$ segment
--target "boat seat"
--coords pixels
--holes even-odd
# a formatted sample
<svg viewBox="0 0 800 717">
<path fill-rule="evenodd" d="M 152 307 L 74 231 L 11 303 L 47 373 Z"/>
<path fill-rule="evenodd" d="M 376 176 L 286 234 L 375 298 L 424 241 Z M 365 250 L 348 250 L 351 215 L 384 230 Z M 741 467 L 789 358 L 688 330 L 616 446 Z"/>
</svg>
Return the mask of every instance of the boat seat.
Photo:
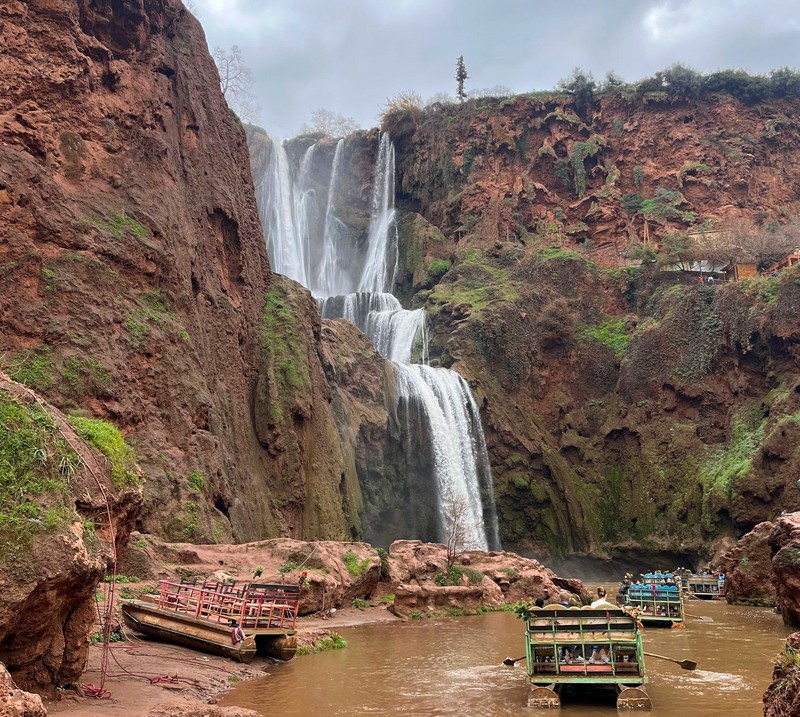
<svg viewBox="0 0 800 717">
<path fill-rule="evenodd" d="M 610 673 L 614 671 L 611 665 L 606 663 L 593 664 L 583 663 L 579 663 L 575 664 L 560 664 L 560 673 L 583 673 L 584 671 L 590 673 Z"/>
</svg>

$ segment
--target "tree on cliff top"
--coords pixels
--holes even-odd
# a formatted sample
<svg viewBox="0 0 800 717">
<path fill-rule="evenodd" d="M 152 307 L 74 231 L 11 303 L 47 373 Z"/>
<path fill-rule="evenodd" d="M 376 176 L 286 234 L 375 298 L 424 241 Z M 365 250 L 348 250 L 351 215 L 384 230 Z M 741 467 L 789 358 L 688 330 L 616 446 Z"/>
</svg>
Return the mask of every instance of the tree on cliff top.
<svg viewBox="0 0 800 717">
<path fill-rule="evenodd" d="M 457 62 L 455 79 L 457 80 L 457 97 L 462 103 L 466 98 L 466 93 L 464 87 L 464 83 L 468 76 L 463 56 L 462 54 L 458 59 Z"/>
<path fill-rule="evenodd" d="M 344 137 L 358 130 L 359 126 L 353 118 L 344 116 L 333 112 L 329 110 L 321 108 L 312 112 L 309 124 L 305 124 L 300 131 L 304 134 L 317 133 L 336 138 Z"/>
<path fill-rule="evenodd" d="M 575 68 L 571 76 L 560 81 L 558 85 L 558 89 L 573 96 L 574 100 L 576 113 L 583 116 L 593 101 L 597 89 L 597 85 L 591 73 L 586 73 L 580 68 Z"/>
<path fill-rule="evenodd" d="M 261 108 L 252 92 L 253 77 L 250 68 L 245 64 L 241 49 L 237 45 L 233 45 L 229 51 L 217 46 L 212 54 L 220 75 L 220 86 L 223 94 L 229 106 L 244 123 L 257 124 L 261 112 Z"/>
<path fill-rule="evenodd" d="M 705 258 L 728 263 L 753 262 L 762 270 L 783 259 L 800 246 L 800 224 L 793 222 L 783 225 L 773 223 L 762 227 L 746 219 L 738 219 L 724 223 L 714 232 L 710 232 L 698 239 L 698 253 Z"/>
</svg>

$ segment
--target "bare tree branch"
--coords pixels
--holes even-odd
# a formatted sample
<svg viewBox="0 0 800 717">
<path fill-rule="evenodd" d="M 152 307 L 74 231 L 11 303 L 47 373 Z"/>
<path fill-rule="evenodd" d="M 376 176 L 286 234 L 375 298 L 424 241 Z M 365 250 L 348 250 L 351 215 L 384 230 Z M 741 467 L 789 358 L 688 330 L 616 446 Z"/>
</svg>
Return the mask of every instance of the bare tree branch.
<svg viewBox="0 0 800 717">
<path fill-rule="evenodd" d="M 331 137 L 337 138 L 344 137 L 351 134 L 359 129 L 359 125 L 353 118 L 344 116 L 333 112 L 329 110 L 321 108 L 314 111 L 311 114 L 310 124 L 304 125 L 301 129 L 301 133 L 305 134 L 314 133 L 319 133 Z"/>
<path fill-rule="evenodd" d="M 445 510 L 445 542 L 447 553 L 447 563 L 449 568 L 453 565 L 456 557 L 465 550 L 472 548 L 471 539 L 475 527 L 472 523 L 468 502 L 463 496 L 451 496 L 446 497 L 444 502 Z"/>
<path fill-rule="evenodd" d="M 244 122 L 254 123 L 258 121 L 262 109 L 252 93 L 253 76 L 249 67 L 245 64 L 241 49 L 236 44 L 227 51 L 217 45 L 212 54 L 217 65 L 220 76 L 220 87 L 230 107 L 239 117 Z"/>
</svg>

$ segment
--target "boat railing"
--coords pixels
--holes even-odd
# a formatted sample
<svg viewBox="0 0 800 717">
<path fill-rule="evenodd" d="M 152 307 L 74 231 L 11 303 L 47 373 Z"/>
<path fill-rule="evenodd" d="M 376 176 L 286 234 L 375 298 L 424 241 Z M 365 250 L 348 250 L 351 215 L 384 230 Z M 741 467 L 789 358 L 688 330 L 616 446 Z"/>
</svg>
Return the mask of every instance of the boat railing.
<svg viewBox="0 0 800 717">
<path fill-rule="evenodd" d="M 213 582 L 209 581 L 199 584 L 193 582 L 162 580 L 157 603 L 158 607 L 197 618 L 230 625 L 234 619 L 244 630 L 253 629 L 295 630 L 301 590 L 297 585 L 262 583 L 246 583 L 242 584 Z"/>
<path fill-rule="evenodd" d="M 724 576 L 710 575 L 690 575 L 687 580 L 687 586 L 690 592 L 697 593 L 718 594 L 724 589 L 725 581 Z"/>
<path fill-rule="evenodd" d="M 665 581 L 674 580 L 676 576 L 672 573 L 663 573 L 657 572 L 655 573 L 647 573 L 642 576 L 642 582 L 646 584 L 659 584 Z"/>
<path fill-rule="evenodd" d="M 551 679 L 606 682 L 623 681 L 643 681 L 644 675 L 641 641 L 636 618 L 619 609 L 562 608 L 558 605 L 533 610 L 527 622 L 529 673 L 532 680 L 546 682 Z"/>
<path fill-rule="evenodd" d="M 683 618 L 683 602 L 681 592 L 676 585 L 657 587 L 651 585 L 630 587 L 627 594 L 627 604 L 642 610 L 642 618 L 668 619 L 679 620 Z"/>
</svg>

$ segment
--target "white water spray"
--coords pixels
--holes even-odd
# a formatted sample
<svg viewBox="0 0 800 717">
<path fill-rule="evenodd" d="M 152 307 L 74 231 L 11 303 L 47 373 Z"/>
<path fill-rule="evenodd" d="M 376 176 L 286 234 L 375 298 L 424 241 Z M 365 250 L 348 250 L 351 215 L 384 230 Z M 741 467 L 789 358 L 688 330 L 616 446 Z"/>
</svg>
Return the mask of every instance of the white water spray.
<svg viewBox="0 0 800 717">
<path fill-rule="evenodd" d="M 300 282 L 319 298 L 323 318 L 344 318 L 357 326 L 368 336 L 379 354 L 393 362 L 397 405 L 394 410 L 413 426 L 423 426 L 427 448 L 431 448 L 439 517 L 439 540 L 444 540 L 451 507 L 458 504 L 465 509 L 463 549 L 500 548 L 489 461 L 477 405 L 465 380 L 452 370 L 427 367 L 428 351 L 424 310 L 406 310 L 391 293 L 398 265 L 398 239 L 395 221 L 395 150 L 388 134 L 381 135 L 375 169 L 369 232 L 365 248 L 358 249 L 351 241 L 347 228 L 336 215 L 336 192 L 345 140 L 338 141 L 333 157 L 320 242 L 315 240 L 312 229 L 318 208 L 310 176 L 314 152 L 313 146 L 306 152 L 296 181 L 293 185 L 284 146 L 275 144 L 270 169 L 272 180 L 258 197 L 272 268 Z M 412 446 L 411 430 L 407 430 L 406 447 L 410 460 L 425 452 Z"/>
</svg>

